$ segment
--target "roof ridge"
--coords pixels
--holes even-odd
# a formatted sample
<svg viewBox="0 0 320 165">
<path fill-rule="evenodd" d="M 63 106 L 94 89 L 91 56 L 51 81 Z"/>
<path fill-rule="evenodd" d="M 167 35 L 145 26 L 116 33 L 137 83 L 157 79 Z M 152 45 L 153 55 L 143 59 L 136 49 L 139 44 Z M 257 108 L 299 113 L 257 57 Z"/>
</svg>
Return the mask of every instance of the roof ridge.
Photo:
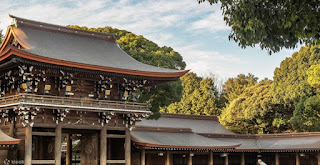
<svg viewBox="0 0 320 165">
<path fill-rule="evenodd" d="M 172 118 L 178 118 L 189 119 L 204 120 L 210 120 L 219 121 L 217 116 L 211 115 L 199 115 L 189 114 L 185 114 L 169 113 L 161 113 L 161 117 Z"/>
<path fill-rule="evenodd" d="M 14 23 L 13 24 L 17 27 L 21 26 L 38 29 L 40 30 L 56 32 L 62 33 L 66 33 L 74 35 L 83 36 L 93 38 L 100 39 L 113 42 L 116 42 L 116 38 L 114 34 L 108 33 L 96 32 L 80 29 L 76 29 L 63 26 L 59 25 L 53 24 L 37 21 L 32 20 L 18 17 L 8 14 L 10 15 L 8 16 L 14 19 Z"/>
</svg>

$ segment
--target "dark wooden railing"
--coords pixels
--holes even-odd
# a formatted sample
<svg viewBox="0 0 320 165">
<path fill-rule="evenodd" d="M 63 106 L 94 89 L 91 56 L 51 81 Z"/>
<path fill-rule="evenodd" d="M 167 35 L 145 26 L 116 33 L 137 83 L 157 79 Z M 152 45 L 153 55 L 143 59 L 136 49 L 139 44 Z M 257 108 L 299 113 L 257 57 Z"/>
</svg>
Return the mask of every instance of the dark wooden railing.
<svg viewBox="0 0 320 165">
<path fill-rule="evenodd" d="M 123 101 L 100 100 L 97 100 L 89 98 L 79 98 L 63 97 L 57 96 L 39 95 L 22 93 L 20 94 L 11 96 L 3 97 L 0 98 L 0 106 L 4 106 L 9 104 L 20 103 L 25 102 L 23 103 L 45 104 L 64 106 L 74 106 L 83 107 L 104 108 L 108 108 L 128 110 L 141 110 L 148 111 L 150 107 L 146 104 L 142 103 L 129 102 Z"/>
</svg>

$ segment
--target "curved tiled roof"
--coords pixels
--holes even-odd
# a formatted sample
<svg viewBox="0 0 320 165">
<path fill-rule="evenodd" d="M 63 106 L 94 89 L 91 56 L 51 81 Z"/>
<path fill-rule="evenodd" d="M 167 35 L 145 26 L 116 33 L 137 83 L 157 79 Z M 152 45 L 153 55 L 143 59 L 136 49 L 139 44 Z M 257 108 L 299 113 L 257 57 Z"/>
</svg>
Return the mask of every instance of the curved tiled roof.
<svg viewBox="0 0 320 165">
<path fill-rule="evenodd" d="M 24 19 L 18 17 L 10 16 L 15 19 L 15 24 L 10 26 L 9 27 L 8 31 L 11 30 L 12 34 L 23 47 L 21 50 L 32 55 L 41 56 L 42 58 L 37 59 L 43 59 L 45 58 L 48 63 L 56 61 L 58 65 L 65 65 L 83 67 L 96 69 L 102 71 L 107 71 L 124 74 L 128 74 L 141 76 L 160 77 L 179 77 L 185 74 L 188 70 L 178 70 L 162 68 L 144 64 L 134 59 L 122 50 L 115 41 L 114 35 L 81 30 L 55 25 Z"/>
</svg>

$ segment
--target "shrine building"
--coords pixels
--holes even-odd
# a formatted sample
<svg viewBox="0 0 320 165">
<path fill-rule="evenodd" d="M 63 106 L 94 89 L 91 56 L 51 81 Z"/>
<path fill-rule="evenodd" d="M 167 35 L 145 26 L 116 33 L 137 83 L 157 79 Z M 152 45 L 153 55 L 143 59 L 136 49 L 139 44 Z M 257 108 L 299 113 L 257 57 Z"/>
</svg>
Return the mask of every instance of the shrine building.
<svg viewBox="0 0 320 165">
<path fill-rule="evenodd" d="M 189 71 L 168 69 L 148 65 L 137 61 L 123 51 L 116 42 L 115 35 L 70 28 L 21 18 L 9 15 L 13 20 L 0 47 L 0 164 L 13 164 L 98 165 L 255 165 L 261 161 L 269 165 L 320 165 L 320 132 L 307 133 L 252 135 L 237 134 L 230 131 L 220 124 L 217 117 L 213 116 L 164 114 L 157 120 L 150 120 L 146 119 L 151 113 L 149 104 L 134 102 L 139 98 L 138 90 L 153 87 L 157 85 L 177 80 Z"/>
</svg>

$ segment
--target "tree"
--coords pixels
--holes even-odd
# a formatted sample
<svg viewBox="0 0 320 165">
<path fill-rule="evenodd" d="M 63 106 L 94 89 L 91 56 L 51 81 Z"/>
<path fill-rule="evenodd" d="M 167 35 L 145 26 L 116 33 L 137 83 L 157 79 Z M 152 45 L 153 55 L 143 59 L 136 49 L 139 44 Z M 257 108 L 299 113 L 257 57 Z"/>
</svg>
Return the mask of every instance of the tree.
<svg viewBox="0 0 320 165">
<path fill-rule="evenodd" d="M 255 85 L 257 82 L 258 78 L 253 75 L 254 74 L 249 73 L 248 75 L 242 74 L 236 75 L 238 76 L 234 78 L 230 78 L 224 83 L 223 88 L 223 96 L 227 99 L 227 103 L 230 102 L 239 96 L 245 89 L 247 87 Z"/>
<path fill-rule="evenodd" d="M 306 97 L 301 98 L 300 101 L 295 104 L 295 110 L 293 116 L 290 121 L 290 122 L 295 130 L 305 132 L 320 131 L 320 95 L 315 95 L 308 98 Z"/>
<path fill-rule="evenodd" d="M 180 102 L 176 102 L 171 104 L 166 108 L 162 109 L 162 111 L 172 113 L 194 114 L 199 115 L 217 115 L 221 112 L 217 104 L 218 94 L 217 90 L 216 85 L 213 78 L 208 77 L 203 79 L 199 77 L 194 73 L 190 72 L 181 78 L 182 88 L 183 86 L 183 92 L 182 97 Z"/>
<path fill-rule="evenodd" d="M 160 47 L 155 43 L 143 37 L 144 36 L 134 34 L 125 30 L 120 30 L 115 28 L 109 27 L 89 28 L 84 26 L 82 27 L 75 25 L 69 25 L 68 27 L 86 30 L 105 33 L 114 33 L 120 47 L 128 54 L 137 60 L 143 63 L 155 66 L 173 69 L 185 69 L 186 64 L 183 60 L 182 56 L 171 48 L 166 46 Z M 182 89 L 180 81 L 158 85 L 154 88 L 147 89 L 141 92 L 141 96 L 137 102 L 148 102 L 151 106 L 151 111 L 154 112 L 154 118 L 159 118 L 159 110 L 161 107 L 165 107 L 171 104 L 171 103 L 179 101 L 181 99 Z"/>
<path fill-rule="evenodd" d="M 320 88 L 320 64 L 315 64 L 317 65 L 312 65 L 307 71 L 307 77 L 308 75 L 307 81 L 311 86 L 319 90 Z"/>
<path fill-rule="evenodd" d="M 255 85 L 247 87 L 244 90 L 240 95 L 229 103 L 226 108 L 222 110 L 221 114 L 219 117 L 220 122 L 230 130 L 239 133 L 251 133 L 256 134 L 269 133 L 281 131 L 286 128 L 279 128 L 274 124 L 274 120 L 278 114 L 278 105 L 272 104 L 272 100 L 271 89 L 272 81 L 267 79 L 261 81 Z"/>
<path fill-rule="evenodd" d="M 315 95 L 315 90 L 307 81 L 307 71 L 310 67 L 312 65 L 316 64 L 320 64 L 320 46 L 316 45 L 317 46 L 312 46 L 302 47 L 299 51 L 294 53 L 291 57 L 287 58 L 281 62 L 280 67 L 275 69 L 274 74 L 274 80 L 272 88 L 273 98 L 273 102 L 280 104 L 286 104 L 288 108 L 293 107 L 294 103 L 298 101 L 303 97 L 309 97 Z"/>
<path fill-rule="evenodd" d="M 249 46 L 253 47 L 258 44 L 263 49 L 268 50 L 270 54 L 273 52 L 277 52 L 284 48 L 294 48 L 299 43 L 314 44 L 319 43 L 320 37 L 320 23 L 318 20 L 320 19 L 319 4 L 318 0 L 301 0 L 297 1 L 287 0 L 278 1 L 262 0 L 208 0 L 211 5 L 219 3 L 223 12 L 224 19 L 228 25 L 232 28 L 232 32 L 229 35 L 229 39 L 233 39 L 242 48 Z M 199 4 L 207 0 L 199 0 L 198 0 Z"/>
</svg>

